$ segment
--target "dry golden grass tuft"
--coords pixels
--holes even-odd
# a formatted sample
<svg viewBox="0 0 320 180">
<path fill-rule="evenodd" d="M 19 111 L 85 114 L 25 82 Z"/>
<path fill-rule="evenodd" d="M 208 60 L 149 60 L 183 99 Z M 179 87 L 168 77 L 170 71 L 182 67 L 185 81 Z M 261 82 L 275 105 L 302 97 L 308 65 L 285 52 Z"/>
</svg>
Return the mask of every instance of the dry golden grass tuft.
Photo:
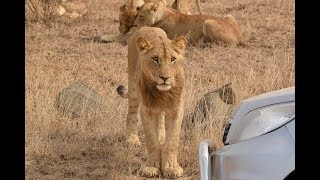
<svg viewBox="0 0 320 180">
<path fill-rule="evenodd" d="M 26 19 L 27 17 L 29 21 L 32 21 L 41 22 L 47 25 L 56 18 L 57 14 L 60 4 L 60 0 L 27 0 L 25 1 Z"/>
<path fill-rule="evenodd" d="M 143 179 L 139 174 L 139 169 L 146 156 L 146 150 L 144 142 L 141 148 L 130 148 L 124 143 L 125 121 L 127 110 L 127 100 L 117 96 L 116 87 L 120 84 L 127 85 L 127 46 L 119 43 L 110 43 L 106 44 L 95 42 L 93 38 L 108 33 L 114 34 L 118 33 L 118 10 L 122 1 L 118 0 L 111 1 L 103 0 L 85 0 L 89 12 L 80 19 L 71 20 L 60 17 L 50 26 L 46 26 L 42 23 L 31 21 L 26 17 L 26 122 L 26 153 L 25 157 L 26 167 L 26 179 L 61 179 L 65 178 L 84 179 Z M 242 100 L 255 95 L 295 85 L 295 61 L 294 57 L 295 49 L 295 21 L 294 0 L 224 0 L 208 1 L 200 3 L 204 13 L 218 16 L 222 16 L 228 13 L 233 15 L 238 21 L 241 29 L 246 39 L 251 45 L 247 47 L 225 47 L 213 45 L 211 48 L 187 47 L 185 64 L 186 80 L 185 115 L 180 136 L 179 153 L 178 160 L 184 169 L 184 175 L 182 179 L 199 179 L 198 150 L 198 143 L 205 139 L 211 139 L 221 144 L 222 127 L 227 117 L 227 109 L 222 106 L 210 114 L 209 120 L 192 125 L 190 115 L 202 95 L 227 83 L 231 83 L 236 95 L 236 105 Z M 66 86 L 79 81 L 83 82 L 105 98 L 106 105 L 99 113 L 77 118 L 69 118 L 61 116 L 54 107 L 55 98 Z M 140 136 L 143 142 L 144 134 L 141 127 Z M 197 13 L 195 3 L 192 12 Z"/>
</svg>

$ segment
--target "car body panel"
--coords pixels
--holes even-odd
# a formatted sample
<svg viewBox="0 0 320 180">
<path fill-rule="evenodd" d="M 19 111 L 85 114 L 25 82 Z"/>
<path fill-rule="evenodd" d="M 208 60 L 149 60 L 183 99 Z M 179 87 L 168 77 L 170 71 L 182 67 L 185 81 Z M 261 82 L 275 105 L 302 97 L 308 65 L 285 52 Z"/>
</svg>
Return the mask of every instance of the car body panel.
<svg viewBox="0 0 320 180">
<path fill-rule="evenodd" d="M 242 132 L 240 132 L 246 124 L 242 118 L 247 114 L 253 110 L 267 106 L 284 103 L 294 102 L 295 100 L 295 90 L 294 86 L 289 88 L 285 88 L 285 89 L 278 90 L 252 97 L 241 102 L 235 110 L 231 115 L 231 116 L 228 122 L 232 124 L 229 130 L 228 135 L 226 140 L 226 144 L 235 143 L 234 139 L 235 139 L 239 138 L 237 136 Z M 291 119 L 286 120 L 288 121 L 281 123 L 283 124 L 279 124 L 271 129 L 269 130 L 271 131 L 291 120 Z"/>
<path fill-rule="evenodd" d="M 295 93 L 294 86 L 253 97 L 241 102 L 237 109 L 233 113 L 229 119 L 230 129 L 225 130 L 226 142 L 231 139 L 230 136 L 235 136 L 237 131 L 243 130 L 246 125 L 248 126 L 243 118 L 247 114 L 252 111 L 259 108 L 266 107 L 277 104 L 289 104 L 292 111 L 288 119 L 287 119 L 281 123 L 276 122 L 272 129 L 268 129 L 265 133 L 235 142 L 225 143 L 225 146 L 221 149 L 217 150 L 214 145 L 213 141 L 209 140 L 202 141 L 199 146 L 199 159 L 201 180 L 207 180 L 211 179 L 216 180 L 238 180 L 242 179 L 251 180 L 284 179 L 289 174 L 295 170 L 295 114 L 294 110 L 295 102 Z M 276 117 L 282 118 L 280 115 Z M 252 122 L 256 122 L 255 118 Z"/>
<path fill-rule="evenodd" d="M 249 112 L 244 116 L 240 119 L 234 119 L 234 121 L 231 121 L 231 126 L 229 132 L 228 132 L 226 141 L 224 143 L 225 145 L 229 144 L 233 144 L 251 138 L 265 134 L 285 124 L 289 121 L 295 118 L 295 101 L 291 102 L 285 102 L 262 107 Z"/>
<path fill-rule="evenodd" d="M 199 146 L 199 159 L 200 169 L 203 171 L 200 171 L 201 180 L 209 180 L 209 177 L 211 177 L 211 156 L 210 152 L 211 152 L 210 148 L 213 146 L 213 142 L 209 140 L 205 140 L 201 142 Z"/>
<path fill-rule="evenodd" d="M 294 86 L 292 87 L 286 88 L 266 93 L 256 96 L 247 99 L 242 101 L 233 112 L 231 115 L 232 120 L 233 119 L 239 119 L 243 117 L 248 112 L 258 108 L 261 107 L 269 105 L 276 104 L 284 102 L 295 101 L 295 88 Z"/>
<path fill-rule="evenodd" d="M 286 123 L 286 127 L 293 139 L 295 142 L 295 120 L 292 121 L 287 124 Z"/>
<path fill-rule="evenodd" d="M 274 131 L 267 133 L 267 134 L 226 146 L 222 149 L 216 151 L 211 154 L 212 158 L 211 167 L 212 175 L 212 179 L 218 180 L 239 179 L 250 179 L 254 180 L 259 179 L 259 180 L 282 179 L 292 171 L 295 169 L 295 143 L 285 126 L 284 126 Z"/>
</svg>

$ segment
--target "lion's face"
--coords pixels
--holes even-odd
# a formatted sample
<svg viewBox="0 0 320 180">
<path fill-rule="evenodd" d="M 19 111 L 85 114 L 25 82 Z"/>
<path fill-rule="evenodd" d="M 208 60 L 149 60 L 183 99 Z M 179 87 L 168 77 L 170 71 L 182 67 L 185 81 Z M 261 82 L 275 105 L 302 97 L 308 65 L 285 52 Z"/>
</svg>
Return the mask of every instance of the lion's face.
<svg viewBox="0 0 320 180">
<path fill-rule="evenodd" d="M 137 9 L 139 7 L 135 7 L 129 8 L 124 4 L 120 7 L 119 20 L 119 30 L 122 34 L 126 34 L 130 29 L 132 27 L 138 12 Z"/>
<path fill-rule="evenodd" d="M 133 24 L 133 26 L 135 26 L 138 28 L 140 28 L 144 26 L 151 26 L 155 24 L 157 15 L 158 12 L 157 12 L 159 5 L 151 2 L 147 2 L 149 3 L 145 3 L 143 6 L 139 7 L 138 8 L 138 12 L 136 16 L 136 18 Z"/>
<path fill-rule="evenodd" d="M 157 89 L 161 91 L 165 91 L 169 90 L 176 85 L 177 81 L 177 75 L 183 71 L 183 64 L 184 60 L 183 53 L 187 41 L 185 37 L 181 37 L 173 41 L 167 39 L 159 43 L 147 40 L 142 37 L 138 37 L 136 42 L 139 48 L 140 55 L 141 69 L 144 79 L 150 84 L 154 85 Z"/>
</svg>

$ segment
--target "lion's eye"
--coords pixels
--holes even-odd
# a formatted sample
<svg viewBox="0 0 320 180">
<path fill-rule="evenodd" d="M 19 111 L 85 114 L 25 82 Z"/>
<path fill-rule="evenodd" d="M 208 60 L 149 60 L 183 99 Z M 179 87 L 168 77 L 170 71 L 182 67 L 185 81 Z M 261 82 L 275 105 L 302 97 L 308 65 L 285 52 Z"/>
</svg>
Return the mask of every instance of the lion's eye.
<svg viewBox="0 0 320 180">
<path fill-rule="evenodd" d="M 171 58 L 171 62 L 173 62 L 177 59 L 174 57 L 173 57 Z"/>
<path fill-rule="evenodd" d="M 139 19 L 143 19 L 143 16 L 141 15 L 140 14 Z"/>
<path fill-rule="evenodd" d="M 153 61 L 157 63 L 159 63 L 159 61 L 158 56 L 157 58 L 156 56 L 152 58 Z"/>
</svg>

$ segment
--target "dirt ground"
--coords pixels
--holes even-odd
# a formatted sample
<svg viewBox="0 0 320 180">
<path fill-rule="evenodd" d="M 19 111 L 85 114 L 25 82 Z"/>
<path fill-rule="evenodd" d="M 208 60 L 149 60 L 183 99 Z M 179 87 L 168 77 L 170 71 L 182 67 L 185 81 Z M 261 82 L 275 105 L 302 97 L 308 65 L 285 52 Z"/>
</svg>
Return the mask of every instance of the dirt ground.
<svg viewBox="0 0 320 180">
<path fill-rule="evenodd" d="M 127 45 L 115 42 L 111 43 L 102 43 L 94 41 L 95 38 L 107 33 L 118 34 L 118 14 L 122 0 L 87 0 L 88 13 L 79 19 L 71 20 L 64 18 L 60 18 L 48 25 L 31 21 L 27 12 L 25 25 L 26 59 L 26 133 L 25 146 L 26 178 L 31 180 L 40 179 L 146 179 L 139 174 L 139 170 L 147 155 L 141 123 L 139 134 L 143 143 L 141 148 L 129 147 L 125 142 L 125 121 L 127 110 L 127 100 L 120 97 L 116 92 L 117 86 L 121 84 L 127 86 Z M 207 92 L 228 83 L 232 83 L 232 87 L 236 95 L 236 106 L 240 101 L 255 95 L 295 85 L 295 10 L 294 0 L 206 0 L 200 4 L 204 13 L 221 17 L 227 14 L 233 15 L 238 22 L 246 40 L 252 44 L 248 47 L 227 47 L 215 45 L 206 48 L 194 46 L 187 46 L 184 65 L 186 76 L 185 115 L 180 136 L 178 161 L 184 169 L 184 175 L 181 179 L 200 179 L 198 159 L 198 144 L 205 139 L 211 139 L 220 144 L 222 129 L 228 113 L 223 107 L 217 112 L 212 112 L 210 120 L 191 125 L 190 115 L 201 96 Z M 71 84 L 79 81 L 83 82 L 102 96 L 105 100 L 105 106 L 97 113 L 83 117 L 73 118 L 63 117 L 54 107 L 55 100 L 60 91 Z M 197 13 L 195 2 L 191 13 Z M 161 176 L 153 179 L 163 179 Z"/>
</svg>

